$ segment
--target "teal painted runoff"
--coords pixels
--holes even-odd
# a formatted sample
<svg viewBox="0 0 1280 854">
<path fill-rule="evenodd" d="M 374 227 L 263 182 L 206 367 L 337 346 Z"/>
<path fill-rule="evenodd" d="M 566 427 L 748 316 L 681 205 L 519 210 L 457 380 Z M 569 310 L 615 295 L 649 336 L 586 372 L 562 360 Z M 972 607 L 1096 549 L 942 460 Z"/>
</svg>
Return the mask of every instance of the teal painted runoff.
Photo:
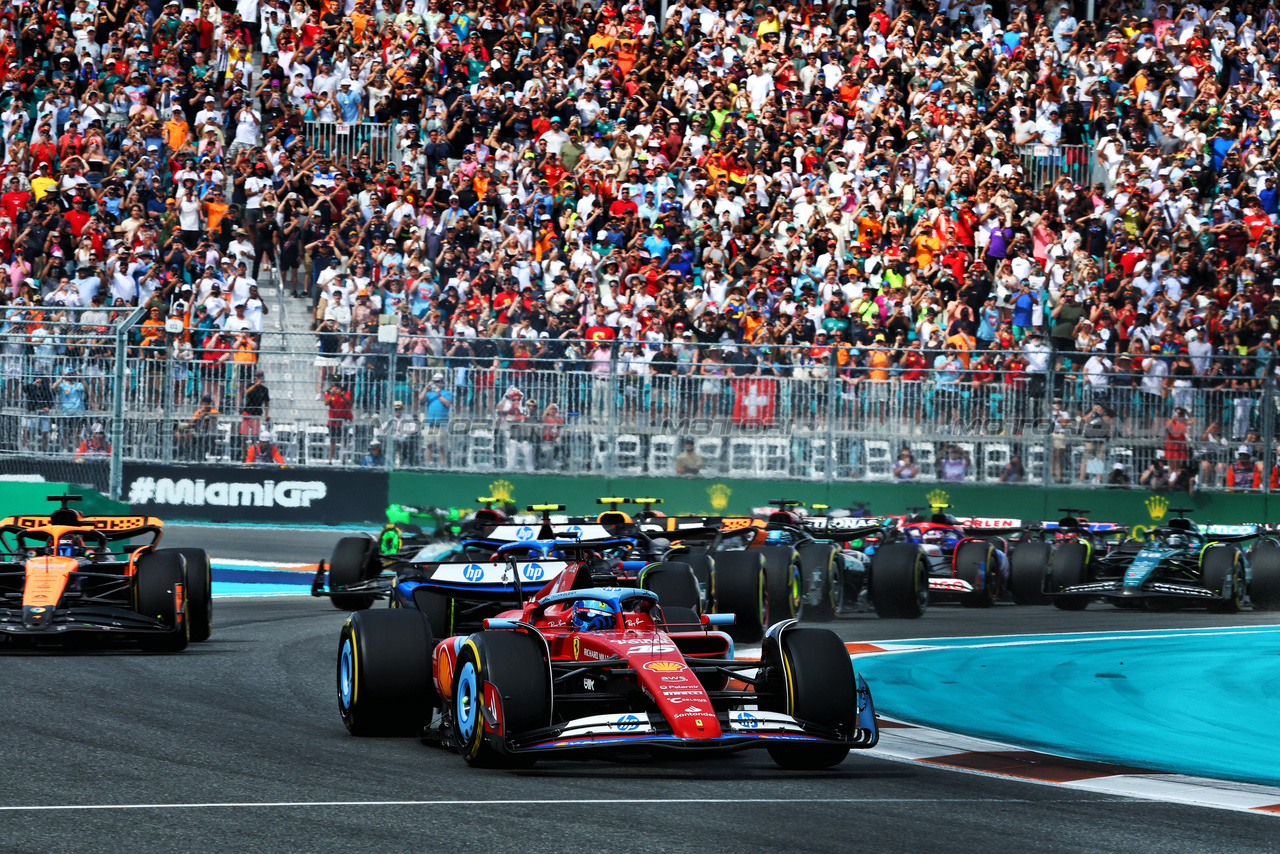
<svg viewBox="0 0 1280 854">
<path fill-rule="evenodd" d="M 855 666 L 871 685 L 878 712 L 910 722 L 1076 757 L 1207 777 L 1280 785 L 1280 741 L 1274 733 L 1280 707 L 1280 626 L 1152 632 L 1121 632 L 1068 636 L 1012 636 L 903 642 L 940 647 L 909 652 L 854 656 Z"/>
</svg>

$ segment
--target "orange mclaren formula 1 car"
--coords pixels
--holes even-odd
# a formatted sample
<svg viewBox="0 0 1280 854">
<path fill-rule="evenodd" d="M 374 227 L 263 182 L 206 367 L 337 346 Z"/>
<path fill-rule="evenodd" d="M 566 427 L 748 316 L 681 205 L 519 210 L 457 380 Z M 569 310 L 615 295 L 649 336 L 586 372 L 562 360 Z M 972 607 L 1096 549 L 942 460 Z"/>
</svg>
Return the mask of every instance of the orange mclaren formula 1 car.
<svg viewBox="0 0 1280 854">
<path fill-rule="evenodd" d="M 131 642 L 148 651 L 179 651 L 191 641 L 206 641 L 211 631 L 211 575 L 208 555 L 201 549 L 157 549 L 164 524 L 157 518 L 141 516 L 85 516 L 67 506 L 81 495 L 48 496 L 63 506 L 51 514 L 8 517 L 0 521 L 0 639 L 32 645 L 66 645 L 73 641 L 96 640 Z"/>
</svg>

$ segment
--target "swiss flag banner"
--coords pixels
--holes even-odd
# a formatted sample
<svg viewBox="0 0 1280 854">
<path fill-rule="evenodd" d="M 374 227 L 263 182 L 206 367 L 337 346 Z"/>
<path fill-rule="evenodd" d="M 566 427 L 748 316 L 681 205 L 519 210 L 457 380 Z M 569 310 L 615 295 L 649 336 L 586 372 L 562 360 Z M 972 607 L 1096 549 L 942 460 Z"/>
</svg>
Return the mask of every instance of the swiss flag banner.
<svg viewBox="0 0 1280 854">
<path fill-rule="evenodd" d="M 772 425 L 775 417 L 777 381 L 770 378 L 739 378 L 732 381 L 735 396 L 732 420 L 734 424 L 742 426 L 765 426 Z"/>
</svg>

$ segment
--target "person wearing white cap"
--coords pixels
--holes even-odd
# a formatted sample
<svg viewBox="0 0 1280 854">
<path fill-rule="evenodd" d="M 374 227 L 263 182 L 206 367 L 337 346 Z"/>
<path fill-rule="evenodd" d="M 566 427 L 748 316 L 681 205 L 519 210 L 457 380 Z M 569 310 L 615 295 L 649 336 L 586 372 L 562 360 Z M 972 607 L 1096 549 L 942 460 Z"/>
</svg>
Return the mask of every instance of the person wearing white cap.
<svg viewBox="0 0 1280 854">
<path fill-rule="evenodd" d="M 423 426 L 425 461 L 425 465 L 431 467 L 438 456 L 440 466 L 447 466 L 447 444 L 444 439 L 450 418 L 453 401 L 453 396 L 447 385 L 445 375 L 437 370 L 432 375 L 431 379 L 418 398 L 418 405 L 425 408 L 425 422 Z"/>
<path fill-rule="evenodd" d="M 369 444 L 367 453 L 361 457 L 360 465 L 365 467 L 378 468 L 385 467 L 386 463 L 386 458 L 383 453 L 382 442 L 377 438 L 373 438 Z"/>
<path fill-rule="evenodd" d="M 1260 473 L 1252 459 L 1252 451 L 1248 445 L 1240 445 L 1236 452 L 1236 459 L 1228 468 L 1226 474 L 1226 487 L 1230 490 L 1251 490 L 1260 485 Z"/>
<path fill-rule="evenodd" d="M 530 426 L 526 424 L 530 417 L 530 413 L 525 403 L 523 391 L 511 385 L 497 406 L 496 412 L 506 445 L 507 471 L 518 471 L 517 465 L 523 456 L 526 470 L 531 472 L 534 468 L 532 436 Z"/>
<path fill-rule="evenodd" d="M 106 457 L 110 455 L 111 447 L 105 435 L 104 425 L 100 422 L 94 422 L 91 427 L 89 436 L 82 441 L 75 453 L 75 459 L 80 460 L 86 457 Z"/>
<path fill-rule="evenodd" d="M 270 465 L 284 465 L 285 461 L 277 446 L 273 443 L 270 431 L 264 430 L 258 434 L 258 441 L 250 446 L 247 451 L 245 461 L 247 465 L 262 467 Z"/>
</svg>

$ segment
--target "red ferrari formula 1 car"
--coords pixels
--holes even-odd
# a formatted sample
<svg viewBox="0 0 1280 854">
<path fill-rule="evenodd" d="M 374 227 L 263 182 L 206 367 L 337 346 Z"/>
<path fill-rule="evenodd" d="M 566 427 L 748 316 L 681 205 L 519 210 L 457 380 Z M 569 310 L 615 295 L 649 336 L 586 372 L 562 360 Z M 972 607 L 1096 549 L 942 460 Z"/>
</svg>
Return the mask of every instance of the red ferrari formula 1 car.
<svg viewBox="0 0 1280 854">
<path fill-rule="evenodd" d="M 164 525 L 158 518 L 139 516 L 83 516 L 67 504 L 82 499 L 77 495 L 48 496 L 63 506 L 49 515 L 12 516 L 0 521 L 0 639 L 40 646 L 65 644 L 72 640 L 129 641 L 148 651 L 177 651 L 210 637 L 212 604 L 209 556 L 201 549 L 156 549 Z"/>
<path fill-rule="evenodd" d="M 584 561 L 571 566 L 517 609 L 486 620 L 482 631 L 464 636 L 434 639 L 428 618 L 412 608 L 354 612 L 343 626 L 339 645 L 337 683 L 340 714 L 349 731 L 357 735 L 414 735 L 459 751 L 471 765 L 521 766 L 543 758 L 622 748 L 715 753 L 763 747 L 782 768 L 825 768 L 843 761 L 850 749 L 874 747 L 879 737 L 870 690 L 854 672 L 845 644 L 830 630 L 798 627 L 790 620 L 773 625 L 766 634 L 760 660 L 735 659 L 731 638 L 713 627 L 730 623 L 733 615 L 701 615 L 692 626 L 687 608 L 671 605 L 666 614 L 659 598 L 690 601 L 698 591 L 692 569 L 665 565 L 640 574 L 639 587 L 599 587 L 594 568 Z"/>
</svg>

